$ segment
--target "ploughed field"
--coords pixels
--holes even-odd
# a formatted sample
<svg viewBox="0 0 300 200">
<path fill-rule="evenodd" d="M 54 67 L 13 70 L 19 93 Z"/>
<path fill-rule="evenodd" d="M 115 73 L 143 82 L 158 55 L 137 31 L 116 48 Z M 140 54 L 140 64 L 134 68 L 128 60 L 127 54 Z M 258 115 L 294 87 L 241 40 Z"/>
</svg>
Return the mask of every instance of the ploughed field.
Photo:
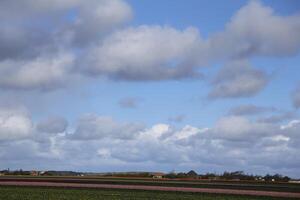
<svg viewBox="0 0 300 200">
<path fill-rule="evenodd" d="M 184 200 L 182 199 L 191 200 L 278 200 L 283 198 L 267 197 L 250 196 L 230 195 L 216 194 L 196 193 L 174 192 L 157 191 L 127 190 L 97 189 L 82 189 L 50 188 L 30 187 L 26 187 L 0 186 L 0 199 L 11 200 L 75 200 L 103 200 L 101 199 L 110 200 L 151 200 L 155 199 L 166 200 Z M 293 198 L 284 198 L 287 200 Z"/>
<path fill-rule="evenodd" d="M 282 183 L 249 182 L 237 181 L 216 181 L 194 180 L 172 180 L 164 179 L 160 180 L 144 178 L 129 178 L 95 177 L 37 177 L 15 176 L 4 176 L 0 178 L 0 199 L 64 199 L 128 199 L 234 199 L 262 199 L 271 199 L 294 198 L 300 199 L 300 184 Z"/>
<path fill-rule="evenodd" d="M 11 182 L 15 181 L 36 182 L 46 182 L 61 183 L 59 182 L 68 183 L 75 183 L 98 184 L 105 184 L 128 185 L 137 185 L 156 186 L 177 187 L 200 188 L 232 189 L 253 190 L 264 191 L 294 192 L 300 193 L 300 184 L 288 183 L 279 183 L 257 182 L 231 181 L 218 181 L 196 180 L 182 180 L 160 179 L 138 178 L 99 177 L 60 177 L 62 176 L 54 177 L 51 176 L 47 177 L 42 177 L 10 176 L 4 176 L 0 178 L 0 182 Z"/>
</svg>

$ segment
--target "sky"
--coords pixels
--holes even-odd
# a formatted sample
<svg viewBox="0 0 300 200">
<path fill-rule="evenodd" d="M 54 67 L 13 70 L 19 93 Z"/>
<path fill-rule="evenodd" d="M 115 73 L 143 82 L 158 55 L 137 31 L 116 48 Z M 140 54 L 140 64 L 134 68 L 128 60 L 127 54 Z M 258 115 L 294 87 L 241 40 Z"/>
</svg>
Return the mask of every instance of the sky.
<svg viewBox="0 0 300 200">
<path fill-rule="evenodd" d="M 200 173 L 242 170 L 254 174 L 278 173 L 300 178 L 300 145 L 300 68 L 300 3 L 296 0 L 234 0 L 229 3 L 224 1 L 172 0 L 157 1 L 147 0 L 22 0 L 0 1 L 0 169 L 66 170 L 99 172 L 118 171 L 149 171 L 176 172 L 194 170 Z"/>
</svg>

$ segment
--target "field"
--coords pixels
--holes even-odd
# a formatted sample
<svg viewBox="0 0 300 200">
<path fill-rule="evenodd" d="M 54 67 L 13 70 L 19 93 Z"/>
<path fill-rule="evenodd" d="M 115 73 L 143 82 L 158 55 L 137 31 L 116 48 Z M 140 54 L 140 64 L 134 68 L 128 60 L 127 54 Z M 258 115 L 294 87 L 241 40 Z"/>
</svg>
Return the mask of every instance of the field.
<svg viewBox="0 0 300 200">
<path fill-rule="evenodd" d="M 180 199 L 199 200 L 229 200 L 233 199 L 238 200 L 278 200 L 283 198 L 262 197 L 240 196 L 207 194 L 197 193 L 170 192 L 154 191 L 144 191 L 122 190 L 117 190 L 103 189 L 99 190 L 91 189 L 73 189 L 55 188 L 51 188 L 17 187 L 0 187 L 0 199 L 11 200 L 73 200 L 96 200 L 105 199 L 114 200 L 121 199 L 128 200 L 126 199 L 137 200 L 153 199 L 170 200 Z M 289 198 L 285 198 L 288 200 Z"/>
<path fill-rule="evenodd" d="M 300 199 L 300 184 L 280 183 L 250 182 L 234 181 L 216 181 L 194 180 L 167 180 L 169 179 L 159 180 L 142 178 L 96 177 L 30 177 L 4 176 L 0 178 L 0 199 L 12 200 L 16 199 L 21 200 L 50 199 L 48 200 L 57 199 L 91 200 L 96 199 L 201 199 L 205 200 L 214 199 L 239 199 L 244 200 L 251 199 L 255 200 L 264 199 L 289 199 L 296 198 Z"/>
</svg>

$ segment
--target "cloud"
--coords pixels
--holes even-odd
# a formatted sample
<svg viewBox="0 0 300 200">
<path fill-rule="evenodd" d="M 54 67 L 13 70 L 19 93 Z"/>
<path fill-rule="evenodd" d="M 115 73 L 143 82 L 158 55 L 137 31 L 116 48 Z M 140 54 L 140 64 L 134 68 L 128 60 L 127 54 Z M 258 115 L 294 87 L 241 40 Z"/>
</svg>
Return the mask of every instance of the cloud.
<svg viewBox="0 0 300 200">
<path fill-rule="evenodd" d="M 27 112 L 24 108 L 18 107 L 14 108 L 14 107 L 5 108 L 1 107 L 0 110 L 0 141 L 6 141 L 24 139 L 30 137 L 32 133 L 33 129 L 33 124 Z"/>
<path fill-rule="evenodd" d="M 74 55 L 66 52 L 62 52 L 57 55 L 53 56 L 44 55 L 40 57 L 28 61 L 18 60 L 7 60 L 0 63 L 0 87 L 6 89 L 21 89 L 26 90 L 30 89 L 47 90 L 56 88 L 61 87 L 65 84 L 72 67 L 74 59 Z"/>
<path fill-rule="evenodd" d="M 76 129 L 74 133 L 69 135 L 71 139 L 84 140 L 93 140 L 102 139 L 106 137 L 122 139 L 131 139 L 135 137 L 143 128 L 143 125 L 136 123 L 120 123 L 113 120 L 112 118 L 108 117 L 99 116 L 92 114 L 87 114 L 79 119 L 77 128 Z"/>
<path fill-rule="evenodd" d="M 124 98 L 120 100 L 118 101 L 120 102 L 118 102 L 121 107 L 124 108 L 131 108 L 129 109 L 137 108 L 139 103 L 141 100 L 139 98 L 127 97 L 129 98 Z"/>
<path fill-rule="evenodd" d="M 243 61 L 236 61 L 226 64 L 218 73 L 212 82 L 212 86 L 213 86 L 212 90 L 209 94 L 209 98 L 215 99 L 220 98 L 229 98 L 246 97 L 250 97 L 255 95 L 261 91 L 266 85 L 268 81 L 267 75 L 263 71 L 253 68 L 247 61 L 241 60 Z"/>
<path fill-rule="evenodd" d="M 201 41 L 198 31 L 194 28 L 188 28 L 184 30 L 177 30 L 171 27 L 163 26 L 147 26 L 145 25 L 134 28 L 128 28 L 123 30 L 117 31 L 105 39 L 103 43 L 90 49 L 87 58 L 83 61 L 88 64 L 82 64 L 82 70 L 86 73 L 93 76 L 106 76 L 113 79 L 134 81 L 161 80 L 171 79 L 192 78 L 199 76 L 194 70 L 192 65 L 188 64 L 193 51 Z"/>
<path fill-rule="evenodd" d="M 285 16 L 276 15 L 272 9 L 262 4 L 258 1 L 250 1 L 247 5 L 241 8 L 232 18 L 230 22 L 226 25 L 225 30 L 209 36 L 207 40 L 202 39 L 197 29 L 192 27 L 182 30 L 178 30 L 174 28 L 165 26 L 149 26 L 145 25 L 136 27 L 126 28 L 116 32 L 104 39 L 104 41 L 90 49 L 84 62 L 88 63 L 88 65 L 83 65 L 82 70 L 90 76 L 104 76 L 116 80 L 138 81 L 153 80 L 161 80 L 191 78 L 199 76 L 197 68 L 219 61 L 250 58 L 254 56 L 292 56 L 299 52 L 300 46 L 300 41 L 297 33 L 300 30 L 299 15 Z M 250 77 L 242 77 L 246 80 L 251 79 L 249 83 L 249 89 L 244 88 L 235 90 L 242 90 L 241 93 L 237 91 L 231 91 L 229 96 L 247 96 L 252 95 L 264 85 L 266 81 L 263 73 L 258 70 L 246 70 Z M 254 82 L 252 78 L 254 74 L 259 76 L 259 80 Z M 282 40 L 282 36 L 289 39 Z M 249 91 L 243 93 L 243 89 Z"/>
<path fill-rule="evenodd" d="M 106 33 L 119 26 L 131 19 L 132 13 L 130 6 L 125 2 L 121 0 L 92 0 L 88 2 L 82 0 L 68 1 L 70 0 L 55 1 L 45 0 L 37 2 L 30 0 L 20 2 L 15 0 L 10 1 L 0 1 L 0 18 L 4 19 L 0 29 L 0 59 L 11 59 L 21 57 L 25 57 L 38 55 L 41 50 L 48 50 L 57 46 L 65 45 L 69 44 L 74 45 L 87 45 L 91 42 L 100 38 Z"/>
<path fill-rule="evenodd" d="M 299 131 L 300 133 L 300 120 L 298 119 L 288 122 L 286 125 L 282 125 L 281 128 L 282 131 L 286 137 L 290 138 L 289 142 L 291 147 L 295 148 L 296 150 L 299 146 L 300 138 Z"/>
<path fill-rule="evenodd" d="M 297 117 L 297 115 L 293 112 L 283 112 L 279 114 L 276 114 L 263 118 L 258 119 L 259 122 L 270 123 L 278 123 L 286 121 L 291 120 Z"/>
<path fill-rule="evenodd" d="M 31 0 L 20 2 L 13 1 L 0 1 L 0 15 L 3 20 L 0 30 L 0 64 L 3 69 L 1 78 L 0 87 L 7 89 L 19 89 L 26 90 L 38 89 L 42 91 L 63 87 L 65 80 L 69 80 L 69 75 L 74 73 L 78 76 L 84 76 L 100 78 L 104 77 L 113 80 L 138 81 L 156 81 L 201 78 L 200 67 L 209 66 L 217 62 L 229 62 L 234 59 L 248 59 L 254 56 L 292 56 L 299 52 L 300 46 L 300 40 L 297 34 L 300 30 L 299 15 L 283 16 L 278 15 L 270 8 L 257 1 L 251 1 L 237 12 L 227 24 L 224 30 L 217 33 L 209 35 L 207 39 L 202 38 L 197 28 L 193 27 L 178 29 L 169 26 L 149 25 L 142 25 L 134 27 L 124 26 L 133 16 L 133 12 L 129 4 L 121 0 L 93 0 L 89 1 L 75 0 L 51 1 L 47 0 L 36 2 Z M 262 71 L 248 67 L 232 69 L 226 67 L 221 74 L 228 68 L 230 72 L 226 75 L 234 80 L 220 76 L 221 80 L 215 81 L 214 88 L 210 94 L 211 98 L 248 97 L 256 94 L 267 84 L 266 76 Z M 49 63 L 69 57 L 70 60 L 62 66 L 56 67 L 49 67 Z M 234 70 L 240 71 L 238 75 L 232 75 Z M 42 75 L 33 77 L 29 75 L 34 73 Z M 255 75 L 259 76 L 257 80 L 252 79 Z M 5 77 L 14 77 L 9 80 Z"/>
<path fill-rule="evenodd" d="M 74 84 L 73 77 L 101 79 L 103 77 L 113 81 L 159 81 L 201 78 L 201 67 L 226 63 L 211 82 L 212 89 L 208 96 L 213 99 L 226 98 L 251 97 L 258 94 L 268 83 L 269 77 L 262 69 L 251 66 L 246 60 L 257 57 L 271 57 L 292 56 L 298 53 L 300 48 L 300 15 L 280 16 L 270 8 L 257 1 L 251 1 L 240 9 L 220 32 L 202 38 L 196 27 L 178 28 L 160 25 L 126 25 L 133 16 L 133 10 L 124 0 L 62 0 L 24 1 L 0 1 L 0 16 L 2 20 L 0 28 L 0 88 L 4 96 L 11 91 L 12 96 L 23 96 L 21 90 L 26 90 L 26 101 L 34 102 L 35 96 L 28 90 L 47 91 L 63 87 L 69 83 Z M 171 170 L 175 166 L 182 170 L 196 168 L 206 171 L 216 170 L 220 171 L 245 169 L 251 172 L 282 172 L 299 176 L 300 161 L 299 156 L 299 120 L 294 120 L 282 126 L 281 123 L 298 117 L 287 113 L 276 113 L 252 122 L 247 116 L 272 112 L 272 108 L 252 105 L 243 105 L 231 109 L 230 114 L 235 115 L 222 117 L 211 127 L 197 127 L 186 124 L 181 127 L 160 123 L 145 126 L 139 123 L 118 121 L 113 118 L 94 114 L 83 115 L 72 127 L 65 119 L 58 117 L 49 117 L 35 123 L 26 109 L 15 106 L 0 106 L 0 159 L 6 162 L 0 162 L 0 167 L 27 168 L 106 171 L 127 169 L 148 170 L 156 169 Z M 120 104 L 126 107 L 135 107 L 137 102 L 133 99 L 123 99 Z M 299 92 L 297 88 L 292 95 L 295 108 L 300 108 Z M 184 116 L 170 116 L 170 121 L 182 122 Z M 50 97 L 48 102 L 54 103 Z"/>
<path fill-rule="evenodd" d="M 75 127 L 69 127 L 66 134 L 43 134 L 43 130 L 38 127 L 46 127 L 46 131 L 57 132 L 62 131 L 66 127 L 52 128 L 64 120 L 57 118 L 47 118 L 34 126 L 29 118 L 28 125 L 19 121 L 26 122 L 23 118 L 28 115 L 22 109 L 5 111 L 1 109 L 0 117 L 3 125 L 5 120 L 5 131 L 18 136 L 3 137 L 2 126 L 0 130 L 2 142 L 6 141 L 5 145 L 0 145 L 0 158 L 6 160 L 6 165 L 16 167 L 21 164 L 23 168 L 33 168 L 50 169 L 100 170 L 105 171 L 131 169 L 149 170 L 154 169 L 173 169 L 174 165 L 184 170 L 201 167 L 208 172 L 212 169 L 219 171 L 243 169 L 250 172 L 269 173 L 285 173 L 295 176 L 296 169 L 300 166 L 300 161 L 297 157 L 299 150 L 299 120 L 292 121 L 285 125 L 281 126 L 274 124 L 251 121 L 245 117 L 237 116 L 226 116 L 220 119 L 211 128 L 202 128 L 186 125 L 181 128 L 176 128 L 166 124 L 155 124 L 150 127 L 145 127 L 135 123 L 127 123 L 115 121 L 111 118 L 90 114 L 82 116 Z M 24 129 L 26 133 L 35 132 L 35 137 L 30 137 L 24 133 Z M 285 162 L 278 162 L 278 157 L 283 157 Z M 22 120 L 11 120 L 20 115 Z M 26 154 L 25 158 L 19 155 Z M 14 126 L 8 126 L 11 122 Z M 17 127 L 16 124 L 24 124 Z M 101 168 L 99 169 L 99 163 L 101 163 Z M 37 127 L 34 131 L 32 127 Z M 24 145 L 29 147 L 24 149 Z"/>
<path fill-rule="evenodd" d="M 211 133 L 213 137 L 220 139 L 228 140 L 233 141 L 238 141 L 251 142 L 269 135 L 276 134 L 276 128 L 271 124 L 255 122 L 252 122 L 247 119 L 243 117 L 237 116 L 228 116 L 230 117 L 221 118 L 216 124 L 214 128 L 210 130 Z"/>
<path fill-rule="evenodd" d="M 68 0 L 56 1 L 45 0 L 37 2 L 30 0 L 21 2 L 13 0 L 12 1 L 0 1 L 0 15 L 2 20 L 0 30 L 0 66 L 1 70 L 0 83 L 1 88 L 13 90 L 33 90 L 46 91 L 54 89 L 62 88 L 74 73 L 75 60 L 80 60 L 80 52 L 85 52 L 85 47 L 93 43 L 98 42 L 107 34 L 114 29 L 121 26 L 132 18 L 132 8 L 125 2 L 121 0 L 93 0 L 88 2 L 80 0 L 70 1 Z M 75 76 L 81 76 L 79 73 Z"/>
<path fill-rule="evenodd" d="M 67 120 L 61 117 L 50 117 L 41 121 L 37 124 L 37 130 L 38 132 L 49 133 L 61 133 L 65 131 L 68 125 L 68 124 Z"/>
<path fill-rule="evenodd" d="M 229 114 L 232 115 L 242 115 L 240 116 L 247 115 L 256 115 L 271 112 L 276 111 L 276 108 L 270 107 L 257 106 L 255 105 L 250 104 L 246 105 L 242 105 L 234 107 L 229 110 Z"/>
<path fill-rule="evenodd" d="M 280 16 L 275 14 L 272 8 L 265 6 L 259 1 L 251 1 L 243 7 L 232 17 L 230 22 L 226 26 L 224 31 L 216 34 L 209 39 L 212 54 L 225 58 L 235 57 L 265 56 L 287 56 L 294 55 L 299 52 L 300 44 L 300 40 L 297 34 L 300 29 L 300 16 L 299 14 L 288 16 Z M 286 38 L 283 41 L 282 38 Z"/>
<path fill-rule="evenodd" d="M 82 1 L 79 8 L 78 15 L 74 23 L 69 27 L 68 34 L 70 34 L 74 43 L 82 46 L 86 46 L 88 44 L 93 43 L 110 31 L 122 25 L 130 20 L 133 16 L 131 8 L 125 1 L 119 0 L 93 0 L 88 2 Z"/>
<path fill-rule="evenodd" d="M 300 109 L 300 86 L 299 86 L 293 91 L 292 96 L 292 100 L 294 107 L 298 109 L 299 107 Z"/>
</svg>

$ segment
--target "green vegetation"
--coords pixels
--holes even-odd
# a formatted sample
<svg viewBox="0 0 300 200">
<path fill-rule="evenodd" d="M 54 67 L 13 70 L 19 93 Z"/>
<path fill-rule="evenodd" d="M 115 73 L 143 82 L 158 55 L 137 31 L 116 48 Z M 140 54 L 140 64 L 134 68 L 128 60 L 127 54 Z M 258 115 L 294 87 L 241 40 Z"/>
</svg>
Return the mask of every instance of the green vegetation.
<svg viewBox="0 0 300 200">
<path fill-rule="evenodd" d="M 11 200 L 97 200 L 106 199 L 110 200 L 125 199 L 123 200 L 129 199 L 133 200 L 158 199 L 165 200 L 184 199 L 195 200 L 193 199 L 202 200 L 229 200 L 233 199 L 238 200 L 278 200 L 283 198 L 259 197 L 240 196 L 224 195 L 205 194 L 193 193 L 173 192 L 151 191 L 120 190 L 105 189 L 75 189 L 53 188 L 29 187 L 8 187 L 0 187 L 0 199 Z M 288 200 L 288 198 L 284 199 Z"/>
</svg>

